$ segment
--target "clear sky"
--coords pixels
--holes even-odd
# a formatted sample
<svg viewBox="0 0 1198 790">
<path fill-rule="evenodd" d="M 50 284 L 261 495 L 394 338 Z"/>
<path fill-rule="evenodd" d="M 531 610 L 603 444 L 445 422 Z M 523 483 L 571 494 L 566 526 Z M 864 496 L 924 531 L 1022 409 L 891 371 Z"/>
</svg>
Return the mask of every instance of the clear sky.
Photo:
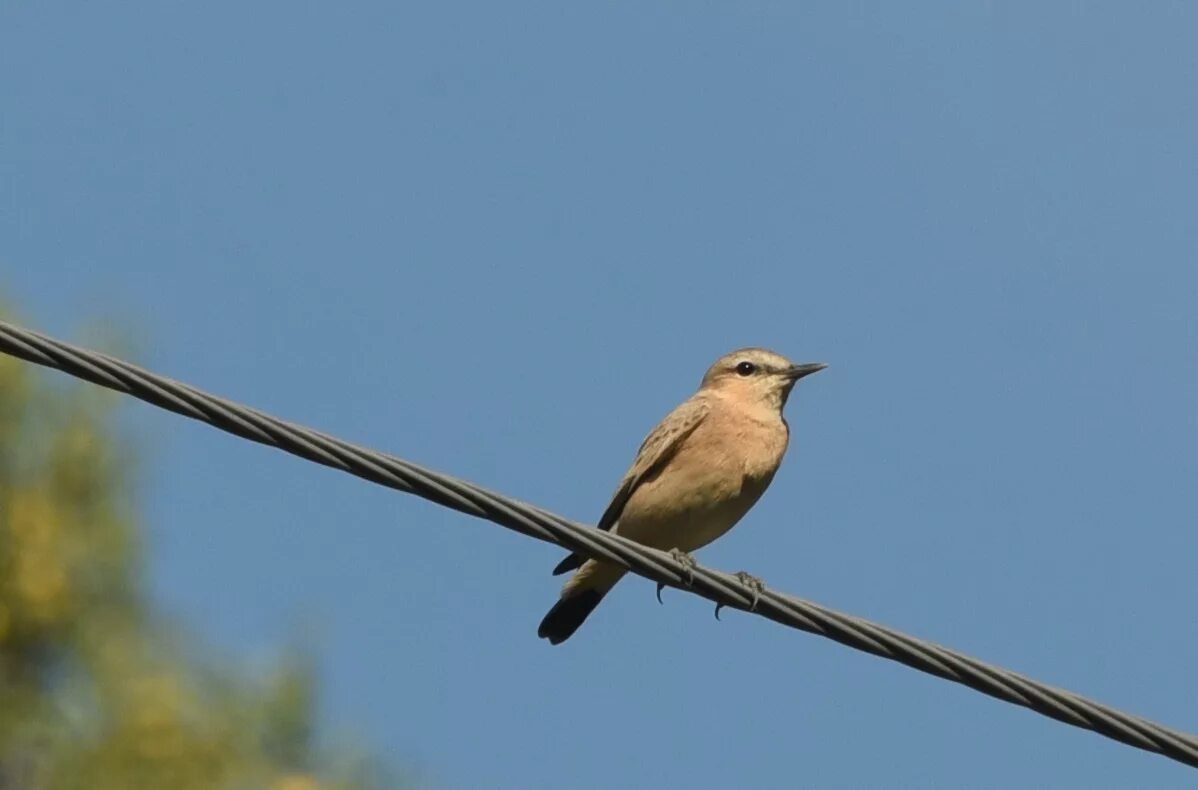
<svg viewBox="0 0 1198 790">
<path fill-rule="evenodd" d="M 595 520 L 648 428 L 694 389 L 711 359 L 744 344 L 831 366 L 801 383 L 787 410 L 796 440 L 769 493 L 733 533 L 699 555 L 710 566 L 751 570 L 773 587 L 888 624 L 1191 732 L 1198 731 L 1198 577 L 1198 6 L 1191 3 L 615 3 L 7 3 L 0 13 L 0 287 L 37 329 L 77 341 L 98 320 L 127 330 L 139 363 L 225 396 L 440 469 L 588 522 Z M 314 635 L 328 731 L 358 733 L 396 765 L 414 768 L 435 788 L 1193 787 L 1193 770 L 812 636 L 733 611 L 716 623 L 706 601 L 629 579 L 567 644 L 553 649 L 534 634 L 561 581 L 548 575 L 561 550 L 133 403 L 121 413 L 145 455 L 140 477 L 155 594 L 217 650 L 265 660 L 299 633 Z"/>
</svg>

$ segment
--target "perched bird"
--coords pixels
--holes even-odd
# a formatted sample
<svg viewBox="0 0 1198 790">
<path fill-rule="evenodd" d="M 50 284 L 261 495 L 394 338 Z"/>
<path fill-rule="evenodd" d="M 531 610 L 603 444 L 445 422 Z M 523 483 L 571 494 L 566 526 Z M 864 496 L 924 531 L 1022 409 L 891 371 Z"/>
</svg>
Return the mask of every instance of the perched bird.
<svg viewBox="0 0 1198 790">
<path fill-rule="evenodd" d="M 772 351 L 748 347 L 721 357 L 708 369 L 697 392 L 668 415 L 644 441 L 597 526 L 643 544 L 674 553 L 680 560 L 694 564 L 688 553 L 706 545 L 732 528 L 762 495 L 778 469 L 788 445 L 789 428 L 781 412 L 794 385 L 801 378 L 826 367 L 824 363 L 794 364 Z M 554 575 L 577 569 L 564 586 L 559 599 L 540 623 L 537 635 L 557 645 L 571 636 L 626 572 L 623 568 L 571 554 L 555 567 Z"/>
</svg>

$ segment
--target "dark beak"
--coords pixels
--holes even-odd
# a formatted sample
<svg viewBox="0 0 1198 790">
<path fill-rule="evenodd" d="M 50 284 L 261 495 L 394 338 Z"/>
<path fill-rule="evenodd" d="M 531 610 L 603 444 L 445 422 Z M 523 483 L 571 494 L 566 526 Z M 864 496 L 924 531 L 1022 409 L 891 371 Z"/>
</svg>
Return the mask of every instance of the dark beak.
<svg viewBox="0 0 1198 790">
<path fill-rule="evenodd" d="M 824 363 L 809 363 L 805 364 L 793 365 L 787 369 L 786 374 L 793 382 L 799 379 L 822 370 L 828 366 Z"/>
</svg>

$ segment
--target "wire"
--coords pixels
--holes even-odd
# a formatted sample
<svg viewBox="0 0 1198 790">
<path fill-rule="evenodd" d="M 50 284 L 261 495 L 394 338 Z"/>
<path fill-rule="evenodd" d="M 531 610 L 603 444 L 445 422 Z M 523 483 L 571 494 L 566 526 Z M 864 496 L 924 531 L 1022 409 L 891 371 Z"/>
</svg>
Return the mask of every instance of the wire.
<svg viewBox="0 0 1198 790">
<path fill-rule="evenodd" d="M 850 647 L 897 662 L 1072 725 L 1198 768 L 1198 737 L 1137 717 L 946 648 L 814 603 L 768 590 L 757 595 L 732 575 L 697 566 L 690 572 L 668 554 L 633 542 L 618 535 L 585 527 L 549 512 L 403 460 L 280 419 L 149 372 L 115 358 L 68 344 L 31 331 L 0 321 L 0 351 L 69 374 L 137 398 L 236 435 L 422 498 L 593 558 L 614 563 L 651 580 L 694 593 L 722 605 L 755 613 L 783 625 L 823 636 Z"/>
</svg>

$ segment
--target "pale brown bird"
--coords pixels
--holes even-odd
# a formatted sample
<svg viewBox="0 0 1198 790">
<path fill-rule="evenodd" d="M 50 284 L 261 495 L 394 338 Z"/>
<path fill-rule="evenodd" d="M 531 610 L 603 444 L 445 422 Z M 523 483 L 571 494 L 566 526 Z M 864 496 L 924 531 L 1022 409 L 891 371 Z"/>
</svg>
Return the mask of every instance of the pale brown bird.
<svg viewBox="0 0 1198 790">
<path fill-rule="evenodd" d="M 721 357 L 708 369 L 697 392 L 668 415 L 645 439 L 597 526 L 646 545 L 674 552 L 679 559 L 691 561 L 688 553 L 706 545 L 730 530 L 763 494 L 778 469 L 789 443 L 789 428 L 781 412 L 794 385 L 801 378 L 826 367 L 824 363 L 794 364 L 780 355 L 761 348 L 745 348 Z M 538 635 L 556 645 L 569 638 L 626 572 L 623 568 L 571 554 L 555 567 L 554 575 L 578 569 L 563 587 L 560 598 L 540 623 Z"/>
</svg>

